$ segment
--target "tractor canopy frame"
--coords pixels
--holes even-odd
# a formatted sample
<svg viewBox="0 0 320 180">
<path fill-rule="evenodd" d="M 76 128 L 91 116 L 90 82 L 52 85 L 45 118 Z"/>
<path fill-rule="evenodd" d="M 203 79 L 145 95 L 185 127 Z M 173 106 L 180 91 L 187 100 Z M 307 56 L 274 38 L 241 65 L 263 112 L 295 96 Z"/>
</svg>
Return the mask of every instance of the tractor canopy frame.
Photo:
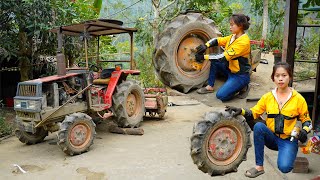
<svg viewBox="0 0 320 180">
<path fill-rule="evenodd" d="M 81 23 L 64 26 L 57 27 L 49 31 L 57 33 L 58 43 L 57 53 L 58 69 L 58 75 L 64 75 L 66 72 L 65 64 L 65 60 L 64 55 L 62 55 L 63 34 L 71 36 L 84 36 L 85 54 L 86 67 L 83 69 L 89 69 L 88 54 L 88 37 L 90 36 L 97 37 L 97 41 L 98 43 L 97 48 L 96 63 L 98 64 L 101 62 L 126 62 L 130 63 L 130 70 L 134 69 L 133 64 L 133 33 L 138 31 L 134 28 L 122 27 L 123 23 L 122 21 L 107 19 L 97 19 L 85 21 Z M 99 55 L 100 57 L 99 51 L 100 45 L 99 40 L 100 42 L 100 36 L 113 35 L 118 34 L 122 34 L 127 32 L 130 36 L 130 60 L 117 60 L 119 61 L 111 60 L 113 61 L 107 60 L 100 60 Z M 71 69 L 82 69 L 80 68 L 68 68 Z"/>
</svg>

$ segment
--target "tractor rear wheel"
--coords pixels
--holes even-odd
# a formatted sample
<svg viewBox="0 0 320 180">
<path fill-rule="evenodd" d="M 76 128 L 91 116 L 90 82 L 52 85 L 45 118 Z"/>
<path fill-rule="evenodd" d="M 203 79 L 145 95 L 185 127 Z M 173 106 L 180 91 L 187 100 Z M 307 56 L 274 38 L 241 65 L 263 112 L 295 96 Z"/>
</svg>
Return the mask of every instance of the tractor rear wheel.
<svg viewBox="0 0 320 180">
<path fill-rule="evenodd" d="M 145 112 L 144 98 L 144 94 L 141 88 L 137 83 L 136 81 L 132 80 L 127 80 L 123 82 L 117 87 L 116 93 L 113 96 L 113 111 L 116 117 L 115 119 L 115 123 L 120 127 L 138 127 L 143 119 L 143 116 Z"/>
<path fill-rule="evenodd" d="M 180 15 L 171 21 L 160 35 L 155 47 L 155 53 L 153 61 L 155 69 L 159 78 L 165 85 L 182 92 L 186 93 L 192 89 L 202 87 L 207 80 L 210 67 L 210 61 L 204 61 L 201 70 L 196 70 L 191 66 L 194 61 L 194 57 L 195 53 L 194 50 L 198 45 L 206 43 L 209 40 L 216 37 L 221 36 L 221 34 L 215 26 L 213 21 L 207 18 L 203 17 L 203 15 L 199 13 L 188 13 L 186 14 Z M 207 49 L 207 53 L 220 52 L 219 47 Z"/>
<path fill-rule="evenodd" d="M 42 127 L 36 128 L 36 132 L 34 134 L 30 132 L 26 132 L 21 125 L 18 125 L 17 129 L 15 130 L 15 134 L 18 139 L 23 143 L 28 144 L 26 145 L 31 145 L 36 144 L 42 142 L 47 135 L 48 135 L 48 131 L 47 131 Z"/>
<path fill-rule="evenodd" d="M 230 172 L 236 172 L 238 167 L 243 160 L 246 160 L 246 155 L 249 147 L 251 147 L 250 136 L 251 131 L 243 116 L 232 117 L 229 113 L 221 112 L 210 112 L 205 114 L 204 119 L 195 124 L 193 128 L 193 133 L 191 137 L 191 152 L 190 154 L 193 160 L 194 164 L 196 164 L 199 170 L 212 176 L 219 175 L 223 175 Z"/>
<path fill-rule="evenodd" d="M 89 148 L 93 143 L 95 136 L 96 132 L 95 131 L 95 123 L 93 122 L 91 117 L 83 113 L 73 113 L 72 115 L 66 116 L 64 121 L 63 121 L 61 125 L 60 130 L 58 133 L 58 145 L 59 145 L 63 152 L 69 155 L 75 155 L 80 154 L 89 150 Z"/>
</svg>

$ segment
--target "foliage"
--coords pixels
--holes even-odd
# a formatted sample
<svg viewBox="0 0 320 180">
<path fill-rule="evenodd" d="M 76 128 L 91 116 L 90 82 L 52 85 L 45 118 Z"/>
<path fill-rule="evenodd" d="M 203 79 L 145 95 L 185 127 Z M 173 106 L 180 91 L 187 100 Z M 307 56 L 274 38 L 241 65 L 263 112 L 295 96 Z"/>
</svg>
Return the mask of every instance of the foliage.
<svg viewBox="0 0 320 180">
<path fill-rule="evenodd" d="M 147 48 L 146 48 L 138 53 L 137 62 L 138 69 L 141 71 L 139 79 L 141 82 L 144 88 L 153 87 L 163 87 L 163 84 L 158 79 L 155 73 L 152 61 L 153 48 L 149 48 L 151 47 Z"/>
<path fill-rule="evenodd" d="M 97 12 L 101 12 L 100 11 L 102 4 L 102 0 L 95 0 L 94 3 L 93 7 L 94 7 Z"/>
<path fill-rule="evenodd" d="M 8 123 L 5 121 L 4 114 L 2 113 L 0 113 L 0 137 L 7 136 L 5 135 L 10 135 L 12 132 L 12 126 Z"/>
<path fill-rule="evenodd" d="M 304 5 L 303 3 L 303 8 L 306 8 L 316 6 L 320 6 L 320 1 L 318 0 L 307 0 L 307 1 Z"/>
<path fill-rule="evenodd" d="M 272 51 L 278 49 L 282 49 L 283 31 L 283 25 L 285 12 L 284 9 L 285 3 L 284 1 L 272 0 L 268 0 L 269 22 L 269 29 L 267 35 L 267 39 L 265 40 L 266 44 L 267 50 Z M 251 4 L 251 13 L 259 17 L 262 17 L 263 11 L 263 1 L 259 0 L 248 0 Z M 250 28 L 253 30 L 251 34 L 255 34 L 255 39 L 261 39 L 262 24 L 263 22 L 258 19 L 254 22 L 258 22 L 257 23 L 255 28 Z M 260 34 L 259 32 L 260 29 Z"/>
<path fill-rule="evenodd" d="M 51 1 L 31 0 L 17 0 L 15 1 L 5 1 L 0 3 L 1 20 L 0 37 L 0 48 L 7 52 L 5 56 L 1 56 L 2 60 L 6 57 L 6 60 L 13 60 L 17 59 L 27 62 L 19 64 L 27 64 L 32 68 L 36 68 L 39 66 L 32 66 L 38 62 L 39 62 L 39 55 L 55 55 L 56 42 L 56 38 L 55 34 L 49 32 L 49 29 L 56 26 L 74 23 L 98 17 L 97 9 L 93 5 L 93 0 L 81 0 L 73 1 L 55 0 Z M 24 78 L 32 78 L 33 70 L 28 71 L 29 77 Z M 21 69 L 26 68 L 22 66 Z M 23 78 L 20 80 L 27 80 Z M 99 3 L 95 6 L 98 7 Z"/>
<path fill-rule="evenodd" d="M 135 28 L 139 29 L 135 36 L 135 39 L 138 45 L 142 47 L 149 46 L 149 47 L 153 45 L 152 28 L 148 22 L 148 21 L 144 20 L 147 18 L 141 17 L 136 21 Z"/>
<path fill-rule="evenodd" d="M 316 71 L 317 73 L 316 66 L 315 67 L 314 63 L 299 62 L 295 62 L 294 73 L 293 72 L 294 78 L 294 80 L 297 81 L 304 80 L 317 77 L 316 76 Z"/>
<path fill-rule="evenodd" d="M 317 58 L 317 54 L 319 49 L 319 40 L 320 42 L 319 35 L 319 30 L 318 32 L 315 28 L 311 28 L 308 34 L 310 34 L 306 37 L 301 37 L 297 38 L 297 46 L 295 55 L 295 59 L 301 59 L 308 60 L 312 60 Z"/>
<path fill-rule="evenodd" d="M 201 12 L 205 16 L 213 20 L 219 29 L 223 36 L 229 35 L 230 34 L 229 27 L 229 19 L 231 15 L 235 12 L 238 12 L 240 8 L 241 10 L 241 5 L 238 3 L 231 3 L 231 5 L 226 2 L 227 1 L 221 0 L 207 0 L 203 1 L 199 0 L 195 0 L 191 1 L 188 1 L 188 3 L 187 7 Z"/>
</svg>

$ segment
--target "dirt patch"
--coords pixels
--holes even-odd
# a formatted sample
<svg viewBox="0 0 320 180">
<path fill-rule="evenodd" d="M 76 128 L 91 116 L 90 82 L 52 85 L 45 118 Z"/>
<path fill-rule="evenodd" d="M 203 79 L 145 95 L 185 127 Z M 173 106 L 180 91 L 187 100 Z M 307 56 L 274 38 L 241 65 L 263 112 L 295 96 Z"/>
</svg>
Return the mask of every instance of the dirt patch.
<svg viewBox="0 0 320 180">
<path fill-rule="evenodd" d="M 103 173 L 93 172 L 88 169 L 89 168 L 83 167 L 81 167 L 76 170 L 78 173 L 83 175 L 86 176 L 86 180 L 98 180 L 107 179 L 103 177 L 106 175 Z"/>
</svg>

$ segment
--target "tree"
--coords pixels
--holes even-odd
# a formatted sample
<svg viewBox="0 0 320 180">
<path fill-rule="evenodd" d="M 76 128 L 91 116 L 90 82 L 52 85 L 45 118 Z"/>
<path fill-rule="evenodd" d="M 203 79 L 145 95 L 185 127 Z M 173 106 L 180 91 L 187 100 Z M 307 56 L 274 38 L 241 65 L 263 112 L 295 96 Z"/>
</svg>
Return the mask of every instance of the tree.
<svg viewBox="0 0 320 180">
<path fill-rule="evenodd" d="M 164 23 L 163 22 L 167 20 L 166 17 L 168 13 L 169 12 L 164 10 L 168 9 L 171 6 L 175 4 L 176 2 L 176 0 L 174 0 L 165 5 L 166 6 L 161 7 L 161 0 L 152 0 L 152 4 L 154 12 L 154 19 L 152 23 L 152 30 L 154 44 L 156 44 L 157 38 L 158 40 L 159 28 L 160 30 L 159 26 Z"/>
<path fill-rule="evenodd" d="M 265 1 L 257 0 L 248 0 L 251 4 L 251 12 L 259 16 L 263 16 L 262 23 L 262 33 L 260 38 L 265 39 L 268 46 L 272 49 L 277 48 L 277 49 L 281 48 L 282 44 L 283 25 L 284 13 L 284 7 L 285 5 L 283 1 L 273 0 L 263 0 Z M 269 14 L 268 11 L 272 12 L 274 13 Z"/>
<path fill-rule="evenodd" d="M 0 60 L 11 60 L 18 59 L 20 63 L 21 75 L 21 81 L 27 80 L 33 77 L 32 69 L 37 62 L 40 54 L 45 55 L 55 55 L 56 39 L 55 35 L 48 32 L 52 27 L 66 24 L 75 23 L 84 20 L 91 19 L 98 16 L 98 13 L 93 5 L 94 1 L 80 0 L 69 1 L 59 0 L 48 1 L 36 0 L 17 0 L 13 1 L 5 1 L 0 3 L 0 11 L 1 15 L 0 26 L 0 49 L 6 53 L 6 56 L 2 56 Z M 99 2 L 97 1 L 96 7 L 99 8 Z"/>
</svg>

